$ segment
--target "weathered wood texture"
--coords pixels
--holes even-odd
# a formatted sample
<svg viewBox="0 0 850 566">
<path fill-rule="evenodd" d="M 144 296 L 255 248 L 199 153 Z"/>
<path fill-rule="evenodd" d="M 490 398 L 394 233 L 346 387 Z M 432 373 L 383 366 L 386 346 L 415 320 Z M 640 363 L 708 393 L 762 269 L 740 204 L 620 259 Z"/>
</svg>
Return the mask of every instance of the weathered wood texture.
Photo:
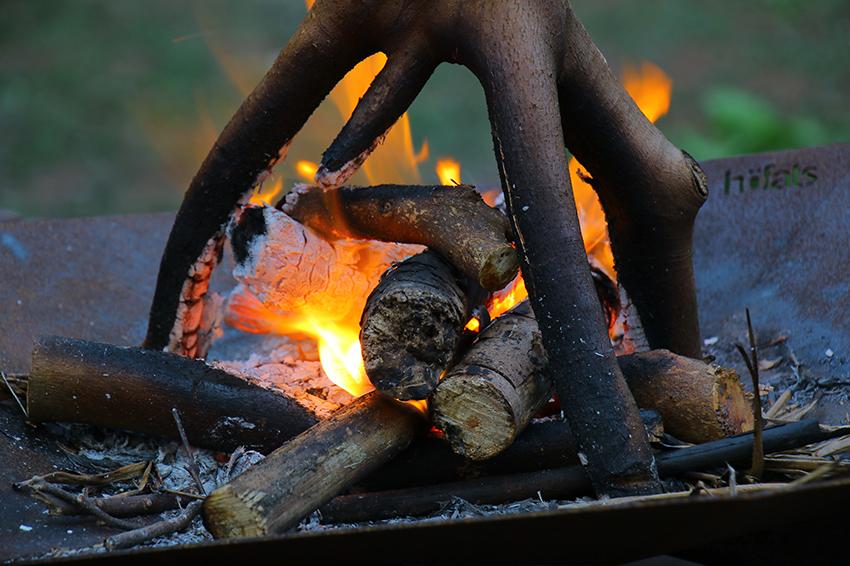
<svg viewBox="0 0 850 566">
<path fill-rule="evenodd" d="M 284 531 L 298 523 L 302 518 L 363 477 L 395 456 L 408 445 L 424 424 L 424 420 L 414 409 L 383 397 L 379 392 L 372 392 L 361 397 L 273 452 L 262 461 L 208 496 L 204 504 L 203 513 L 206 526 L 215 537 L 253 536 Z"/>
<path fill-rule="evenodd" d="M 471 348 L 449 372 L 439 385 L 433 398 L 432 409 L 435 424 L 444 431 L 454 450 L 472 460 L 488 459 L 508 448 L 532 417 L 552 395 L 552 380 L 545 372 L 547 360 L 538 328 L 527 301 L 499 317 L 483 330 Z"/>
<path fill-rule="evenodd" d="M 550 397 L 552 387 L 545 354 L 542 350 L 536 322 L 525 305 L 520 305 L 483 330 L 478 340 L 438 386 L 433 399 L 432 409 L 435 422 L 445 433 L 454 450 L 471 459 L 489 459 L 507 448 L 533 415 Z M 751 430 L 753 423 L 751 404 L 734 371 L 674 354 L 665 349 L 619 357 L 618 361 L 629 387 L 639 406 L 659 411 L 669 433 L 686 441 L 700 443 Z M 562 398 L 561 402 L 565 410 L 577 400 Z"/>
<path fill-rule="evenodd" d="M 386 272 L 367 300 L 362 316 L 360 337 L 366 373 L 376 389 L 394 398 L 404 400 L 427 398 L 437 385 L 442 374 L 448 368 L 458 349 L 464 329 L 472 310 L 484 297 L 477 284 L 467 280 L 436 252 L 429 250 L 401 262 Z"/>
<path fill-rule="evenodd" d="M 427 435 L 415 441 L 408 449 L 357 484 L 356 491 L 378 491 L 436 484 L 491 475 L 512 474 L 564 467 L 579 463 L 577 445 L 567 422 L 556 419 L 547 419 L 531 422 L 526 428 L 506 450 L 490 459 L 477 461 L 468 459 L 454 452 L 444 437 L 435 435 Z M 664 433 L 663 423 L 659 414 L 652 410 L 640 410 L 649 442 L 660 442 Z"/>
<path fill-rule="evenodd" d="M 243 444 L 265 452 L 271 450 L 315 424 L 318 420 L 314 414 L 287 396 L 261 388 L 203 362 L 173 354 L 136 348 L 127 348 L 60 337 L 40 338 L 33 351 L 32 366 L 27 389 L 28 416 L 33 422 L 56 421 L 79 422 L 173 438 L 179 437 L 170 409 L 178 408 L 190 441 L 198 446 L 227 452 Z"/>
<path fill-rule="evenodd" d="M 314 109 L 348 70 L 371 53 L 386 52 L 387 64 L 358 103 L 347 125 L 325 154 L 317 182 L 337 186 L 353 172 L 412 101 L 439 63 L 449 61 L 467 66 L 482 84 L 488 107 L 498 165 L 525 278 L 559 395 L 576 401 L 565 408 L 598 492 L 612 495 L 659 492 L 661 488 L 649 448 L 639 433 L 640 419 L 608 340 L 605 323 L 595 300 L 573 199 L 569 191 L 565 145 L 582 161 L 596 182 L 608 219 L 620 276 L 640 313 L 651 346 L 698 357 L 700 343 L 691 255 L 693 218 L 707 195 L 697 167 L 650 123 L 620 85 L 567 2 L 473 2 L 454 0 L 419 2 L 354 0 L 347 2 L 317 2 L 262 81 L 240 107 L 211 150 L 187 192 L 165 250 L 152 306 L 146 346 L 157 350 L 169 345 L 169 337 L 181 337 L 184 320 L 177 311 L 193 268 L 252 189 L 265 178 Z M 487 269 L 479 280 L 490 288 Z M 509 257 L 506 249 L 496 260 L 498 264 Z"/>
<path fill-rule="evenodd" d="M 335 238 L 375 239 L 385 241 L 425 245 L 441 254 L 463 273 L 490 291 L 501 289 L 515 277 L 519 264 L 515 249 L 509 241 L 510 227 L 507 219 L 501 212 L 488 206 L 472 186 L 407 186 L 385 185 L 366 187 L 321 188 L 315 186 L 299 185 L 288 194 L 280 206 L 283 211 L 305 225 Z"/>
<path fill-rule="evenodd" d="M 572 498 L 588 494 L 593 489 L 586 471 L 581 465 L 516 474 L 486 477 L 431 486 L 381 491 L 340 496 L 333 499 L 321 509 L 322 521 L 326 523 L 343 523 L 422 515 L 437 512 L 456 497 L 475 504 L 494 504 L 540 497 L 551 500 Z M 685 472 L 709 470 L 728 465 L 749 465 L 753 447 L 753 434 L 747 433 L 661 454 L 657 459 L 660 472 L 664 477 L 674 477 Z M 846 431 L 824 432 L 813 419 L 766 429 L 763 440 L 766 454 L 800 447 L 846 433 Z"/>
</svg>

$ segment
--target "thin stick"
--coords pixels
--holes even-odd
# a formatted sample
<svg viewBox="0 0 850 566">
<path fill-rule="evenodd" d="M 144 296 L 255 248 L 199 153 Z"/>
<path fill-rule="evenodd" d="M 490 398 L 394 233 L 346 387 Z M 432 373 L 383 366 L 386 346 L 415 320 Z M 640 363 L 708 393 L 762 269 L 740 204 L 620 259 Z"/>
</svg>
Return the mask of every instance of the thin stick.
<svg viewBox="0 0 850 566">
<path fill-rule="evenodd" d="M 784 407 L 786 406 L 792 395 L 792 391 L 790 387 L 783 392 L 777 400 L 768 410 L 765 414 L 765 418 L 771 419 L 775 418 Z"/>
<path fill-rule="evenodd" d="M 172 414 L 176 424 L 181 440 L 189 458 L 189 471 L 199 490 L 199 494 L 206 495 L 206 491 L 200 478 L 200 471 L 193 451 L 189 443 L 188 438 L 177 408 L 172 408 Z"/>
<path fill-rule="evenodd" d="M 202 501 L 192 501 L 181 514 L 173 518 L 157 522 L 146 526 L 108 537 L 104 542 L 104 546 L 110 550 L 131 547 L 151 539 L 171 533 L 181 531 L 188 527 L 201 510 Z"/>
<path fill-rule="evenodd" d="M 17 403 L 24 415 L 27 420 L 29 419 L 28 413 L 25 407 L 16 393 L 7 379 L 6 374 L 0 370 L 0 376 L 11 394 Z"/>
<path fill-rule="evenodd" d="M 94 516 L 107 525 L 117 528 L 127 530 L 137 529 L 139 526 L 136 522 L 128 521 L 114 517 L 99 508 L 92 499 L 82 494 L 73 494 L 57 486 L 44 481 L 41 477 L 37 476 L 27 481 L 15 484 L 16 489 L 27 489 L 32 490 L 34 494 L 43 493 L 50 495 L 58 499 L 76 506 Z"/>
<path fill-rule="evenodd" d="M 764 449 L 762 439 L 763 419 L 759 386 L 758 351 L 749 309 L 747 307 L 746 314 L 750 349 L 749 356 L 741 344 L 736 344 L 736 347 L 743 358 L 752 379 L 754 394 L 753 403 L 754 425 L 753 431 L 754 437 L 752 463 L 749 475 L 758 479 L 762 476 L 764 469 Z"/>
</svg>

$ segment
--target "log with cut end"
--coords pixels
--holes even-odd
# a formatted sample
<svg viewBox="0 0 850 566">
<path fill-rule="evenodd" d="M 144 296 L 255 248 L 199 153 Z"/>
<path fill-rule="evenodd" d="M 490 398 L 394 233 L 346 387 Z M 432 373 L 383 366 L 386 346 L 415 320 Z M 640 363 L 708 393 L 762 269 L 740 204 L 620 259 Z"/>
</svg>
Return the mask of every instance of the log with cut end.
<svg viewBox="0 0 850 566">
<path fill-rule="evenodd" d="M 331 237 L 368 239 L 424 245 L 440 253 L 462 272 L 490 291 L 501 289 L 511 281 L 518 271 L 519 261 L 510 239 L 511 230 L 507 219 L 501 212 L 488 206 L 471 186 L 405 186 L 385 185 L 357 188 L 350 187 L 324 188 L 302 185 L 292 190 L 280 206 L 283 211 L 305 225 Z"/>
<path fill-rule="evenodd" d="M 541 369 L 542 360 L 534 364 L 525 360 L 530 356 L 518 356 L 517 352 L 534 352 L 538 340 L 535 322 L 523 305 L 498 319 L 482 332 L 478 340 L 438 386 L 433 399 L 434 422 L 444 430 L 452 446 L 458 453 L 473 459 L 490 458 L 507 448 L 532 415 L 549 398 L 551 387 L 547 373 Z M 751 405 L 734 371 L 674 354 L 664 349 L 617 358 L 626 380 L 639 406 L 656 410 L 661 414 L 667 432 L 686 441 L 698 443 L 717 439 L 751 429 L 753 421 Z"/>
<path fill-rule="evenodd" d="M 444 431 L 452 446 L 458 453 L 473 460 L 482 460 L 494 456 L 508 447 L 533 416 L 552 395 L 552 382 L 545 372 L 546 358 L 535 319 L 527 302 L 523 302 L 509 312 L 495 319 L 480 335 L 475 343 L 456 366 L 452 368 L 437 388 L 433 400 L 434 423 Z"/>
<path fill-rule="evenodd" d="M 401 262 L 385 273 L 380 282 L 369 297 L 362 315 L 360 336 L 366 373 L 376 389 L 394 398 L 404 400 L 427 398 L 437 385 L 441 376 L 454 357 L 472 310 L 485 297 L 478 284 L 463 277 L 444 259 L 434 251 L 429 250 Z"/>
<path fill-rule="evenodd" d="M 38 339 L 32 357 L 32 368 L 27 387 L 27 403 L 29 419 L 34 422 L 56 421 L 85 423 L 178 439 L 177 429 L 170 410 L 177 407 L 192 445 L 229 452 L 242 444 L 264 451 L 271 450 L 315 424 L 319 420 L 315 414 L 287 396 L 251 384 L 220 369 L 214 368 L 201 361 L 169 353 L 136 348 L 128 348 L 61 337 L 47 337 Z"/>
<path fill-rule="evenodd" d="M 409 444 L 426 422 L 416 410 L 373 392 L 361 397 L 273 452 L 261 462 L 210 494 L 203 507 L 205 525 L 215 537 L 255 536 L 284 531 L 360 479 L 395 456 Z"/>
</svg>

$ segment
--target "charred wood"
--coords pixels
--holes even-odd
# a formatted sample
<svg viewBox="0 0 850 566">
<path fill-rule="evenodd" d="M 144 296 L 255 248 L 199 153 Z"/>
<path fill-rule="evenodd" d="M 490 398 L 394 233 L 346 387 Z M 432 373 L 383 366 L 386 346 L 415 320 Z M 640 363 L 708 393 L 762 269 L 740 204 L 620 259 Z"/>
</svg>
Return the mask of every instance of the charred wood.
<svg viewBox="0 0 850 566">
<path fill-rule="evenodd" d="M 177 439 L 178 433 L 171 411 L 174 407 L 180 412 L 188 436 L 195 445 L 221 451 L 230 451 L 243 444 L 264 451 L 271 450 L 315 424 L 317 417 L 295 401 L 281 394 L 251 384 L 237 377 L 199 361 L 173 354 L 136 348 L 127 348 L 60 337 L 45 337 L 36 343 L 27 391 L 28 415 L 32 422 L 56 421 L 77 422 L 122 429 Z"/>
<path fill-rule="evenodd" d="M 360 336 L 366 372 L 376 389 L 394 398 L 404 400 L 428 398 L 454 357 L 462 338 L 464 327 L 475 307 L 486 298 L 478 284 L 459 275 L 455 269 L 437 253 L 429 250 L 399 263 L 386 273 L 369 297 L 362 315 Z"/>
<path fill-rule="evenodd" d="M 460 454 L 475 460 L 490 458 L 507 448 L 533 415 L 550 398 L 552 385 L 536 322 L 525 303 L 491 323 L 468 352 L 437 387 L 432 406 L 435 424 L 443 430 L 454 450 Z M 678 438 L 696 443 L 714 440 L 752 429 L 752 414 L 749 401 L 734 371 L 660 350 L 619 357 L 618 361 L 630 389 L 640 407 L 657 410 L 661 415 L 667 431 Z M 561 398 L 563 408 L 580 401 Z"/>
<path fill-rule="evenodd" d="M 519 264 L 516 252 L 509 240 L 510 228 L 506 217 L 497 210 L 489 207 L 474 188 L 469 186 L 407 186 L 382 185 L 371 187 L 326 188 L 301 186 L 291 191 L 280 206 L 282 210 L 303 224 L 331 237 L 368 239 L 424 245 L 438 252 L 463 273 L 489 291 L 501 289 L 511 281 L 517 273 Z"/>
<path fill-rule="evenodd" d="M 419 439 L 397 457 L 358 483 L 356 491 L 379 491 L 429 485 L 492 475 L 512 474 L 558 468 L 578 464 L 579 460 L 576 443 L 568 424 L 564 420 L 548 420 L 532 421 L 505 451 L 487 460 L 476 461 L 465 458 L 454 452 L 443 436 L 429 435 Z M 641 410 L 641 416 L 650 442 L 660 442 L 664 433 L 663 423 L 659 413 L 651 410 Z"/>
<path fill-rule="evenodd" d="M 458 498 L 476 504 L 495 504 L 531 498 L 556 499 L 567 499 L 589 494 L 592 490 L 590 478 L 580 465 L 561 468 L 509 475 L 487 477 L 432 486 L 339 496 L 321 508 L 322 521 L 328 523 L 343 523 L 387 519 L 396 517 L 419 516 L 437 512 L 454 499 Z M 660 474 L 665 477 L 672 477 L 686 472 L 711 469 L 729 464 L 748 464 L 753 450 L 753 436 L 751 432 L 740 435 L 677 450 L 660 455 L 657 459 Z M 777 452 L 796 448 L 842 434 L 847 431 L 824 432 L 816 421 L 808 420 L 774 427 L 764 430 L 765 452 Z"/>
</svg>

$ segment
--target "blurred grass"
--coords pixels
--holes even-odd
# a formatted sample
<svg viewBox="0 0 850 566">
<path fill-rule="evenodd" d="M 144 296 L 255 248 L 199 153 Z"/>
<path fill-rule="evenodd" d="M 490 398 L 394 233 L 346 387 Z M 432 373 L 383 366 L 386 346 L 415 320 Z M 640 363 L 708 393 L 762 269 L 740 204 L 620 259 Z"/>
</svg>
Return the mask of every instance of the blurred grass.
<svg viewBox="0 0 850 566">
<path fill-rule="evenodd" d="M 226 53 L 229 73 L 250 88 L 260 77 L 305 13 L 302 0 L 144 0 L 4 0 L 0 30 L 0 206 L 28 215 L 67 216 L 173 209 L 215 137 L 243 98 L 212 54 Z M 678 0 L 575 0 L 572 4 L 613 67 L 650 59 L 672 76 L 674 82 L 671 112 L 658 124 L 672 140 L 700 159 L 850 140 L 848 40 L 850 5 L 846 0 L 754 0 L 750 2 Z M 451 155 L 462 161 L 464 181 L 488 185 L 497 183 L 482 90 L 463 67 L 442 65 L 410 110 L 416 146 L 427 137 L 433 158 L 422 166 L 425 180 L 436 180 L 432 167 L 436 157 Z M 318 160 L 321 148 L 317 144 L 306 157 Z"/>
</svg>

